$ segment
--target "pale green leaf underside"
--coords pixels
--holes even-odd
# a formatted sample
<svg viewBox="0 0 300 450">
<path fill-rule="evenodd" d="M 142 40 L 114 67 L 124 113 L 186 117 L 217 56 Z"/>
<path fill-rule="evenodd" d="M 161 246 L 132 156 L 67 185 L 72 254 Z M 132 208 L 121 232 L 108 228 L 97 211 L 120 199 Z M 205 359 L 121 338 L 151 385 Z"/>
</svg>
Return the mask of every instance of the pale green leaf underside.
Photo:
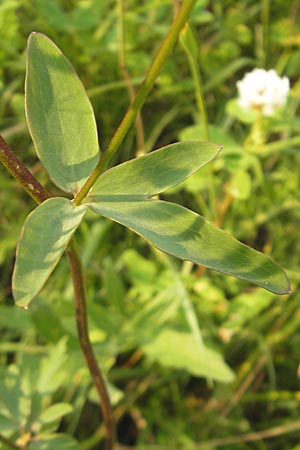
<svg viewBox="0 0 300 450">
<path fill-rule="evenodd" d="M 97 202 L 97 196 L 88 204 L 92 210 L 129 228 L 146 239 L 160 250 L 184 260 L 189 260 L 220 272 L 238 277 L 253 283 L 277 294 L 284 294 L 289 292 L 289 284 L 285 273 L 271 258 L 239 242 L 227 233 L 213 225 L 197 214 L 181 206 L 171 203 L 155 200 L 124 202 Z"/>
<path fill-rule="evenodd" d="M 223 382 L 231 382 L 234 378 L 234 374 L 222 359 L 221 355 L 213 350 L 206 347 L 199 347 L 195 341 L 191 333 L 181 332 L 170 329 L 165 329 L 154 337 L 155 338 L 148 343 L 142 346 L 145 353 L 149 358 L 162 364 L 162 365 L 172 367 L 178 369 L 185 369 L 194 376 L 205 377 Z"/>
<path fill-rule="evenodd" d="M 107 171 L 98 179 L 93 188 L 92 196 L 100 196 L 107 200 L 125 199 L 128 196 L 135 200 L 142 199 L 156 195 L 179 183 L 187 178 L 200 168 L 212 160 L 221 151 L 221 146 L 206 142 L 189 141 L 191 142 L 182 142 L 169 145 L 146 155 L 121 164 L 112 168 Z"/>
<path fill-rule="evenodd" d="M 32 33 L 29 38 L 27 49 L 27 68 L 25 88 L 25 97 L 26 115 L 29 129 L 38 155 L 53 182 L 63 190 L 69 192 L 77 192 L 95 167 L 99 158 L 99 149 L 96 125 L 92 107 L 81 82 L 69 61 L 49 38 L 39 33 Z"/>
<path fill-rule="evenodd" d="M 23 226 L 19 243 L 18 244 L 12 286 L 14 299 L 18 305 L 24 307 L 28 305 L 35 295 L 39 292 L 54 269 L 66 247 L 68 242 L 82 219 L 87 209 L 85 205 L 75 207 L 70 200 L 63 198 L 51 198 L 40 205 L 32 212 L 28 216 Z"/>
</svg>

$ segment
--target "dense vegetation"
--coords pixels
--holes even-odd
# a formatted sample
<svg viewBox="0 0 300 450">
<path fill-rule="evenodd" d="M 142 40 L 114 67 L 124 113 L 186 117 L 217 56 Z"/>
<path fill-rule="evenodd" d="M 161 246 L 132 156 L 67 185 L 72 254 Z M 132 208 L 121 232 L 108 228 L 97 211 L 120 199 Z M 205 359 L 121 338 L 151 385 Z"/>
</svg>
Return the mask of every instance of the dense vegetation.
<svg viewBox="0 0 300 450">
<path fill-rule="evenodd" d="M 86 278 L 90 334 L 100 364 L 108 380 L 120 448 L 153 449 L 258 449 L 299 450 L 299 324 L 299 267 L 300 263 L 299 206 L 300 121 L 298 116 L 300 97 L 299 5 L 297 1 L 197 0 L 190 19 L 196 45 L 196 57 L 191 58 L 184 34 L 164 67 L 138 119 L 121 146 L 118 163 L 179 140 L 208 139 L 225 146 L 218 158 L 183 183 L 162 195 L 163 199 L 181 204 L 197 212 L 250 246 L 272 256 L 286 271 L 291 283 L 291 295 L 278 296 L 240 280 L 165 255 L 122 226 L 89 213 L 77 232 Z M 73 291 L 66 259 L 61 260 L 53 275 L 26 312 L 16 307 L 11 294 L 11 278 L 16 246 L 24 218 L 36 205 L 1 166 L 0 323 L 0 433 L 20 448 L 26 448 L 30 433 L 57 433 L 54 448 L 91 450 L 101 448 L 104 432 L 96 394 L 79 348 L 74 319 Z M 72 62 L 89 95 L 94 108 L 102 150 L 106 148 L 172 21 L 173 1 L 124 2 L 91 0 L 2 0 L 0 4 L 0 133 L 41 183 L 54 195 L 61 195 L 37 160 L 24 115 L 25 42 L 32 31 L 39 31 L 49 36 Z M 289 78 L 291 87 L 287 105 L 270 117 L 258 117 L 238 107 L 236 83 L 256 67 L 276 70 L 278 74 Z M 32 441 L 28 450 L 50 450 L 50 445 Z M 30 423 L 36 409 L 40 415 Z M 66 435 L 71 436 L 79 442 L 69 441 Z M 201 104 L 201 90 L 206 103 Z M 204 342 L 206 352 L 199 351 Z"/>
</svg>

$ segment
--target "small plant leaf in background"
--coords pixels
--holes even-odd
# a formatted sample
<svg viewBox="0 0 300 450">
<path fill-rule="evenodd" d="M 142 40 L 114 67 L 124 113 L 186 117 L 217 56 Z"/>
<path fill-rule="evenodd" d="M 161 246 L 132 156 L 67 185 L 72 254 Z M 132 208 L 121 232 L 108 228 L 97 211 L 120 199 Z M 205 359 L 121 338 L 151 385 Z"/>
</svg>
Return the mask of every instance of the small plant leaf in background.
<svg viewBox="0 0 300 450">
<path fill-rule="evenodd" d="M 156 335 L 154 339 L 144 345 L 143 349 L 145 353 L 150 359 L 159 362 L 160 364 L 178 369 L 184 369 L 195 376 L 204 377 L 227 383 L 234 379 L 234 374 L 222 359 L 222 356 L 212 349 L 205 347 L 199 348 L 196 343 L 192 334 L 166 328 Z"/>
<path fill-rule="evenodd" d="M 123 197 L 128 196 L 136 200 L 142 200 L 160 193 L 177 184 L 186 179 L 199 169 L 216 157 L 222 148 L 220 145 L 204 142 L 190 141 L 192 142 L 182 142 L 169 145 L 139 158 L 121 164 L 105 172 L 98 180 L 93 187 L 92 196 L 99 196 L 107 198 L 114 197 L 114 201 Z"/>
<path fill-rule="evenodd" d="M 66 247 L 68 242 L 82 219 L 87 209 L 85 205 L 75 207 L 70 200 L 63 198 L 52 198 L 47 200 L 36 208 L 27 218 L 23 226 L 20 240 L 17 249 L 16 260 L 13 277 L 13 292 L 14 298 L 18 306 L 26 307 L 33 298 L 40 290 L 54 269 Z"/>
<path fill-rule="evenodd" d="M 189 260 L 220 272 L 238 277 L 251 282 L 266 289 L 278 294 L 285 294 L 289 292 L 289 283 L 285 273 L 271 258 L 241 243 L 227 233 L 213 225 L 197 214 L 179 205 L 163 201 L 151 200 L 126 202 L 114 201 L 108 202 L 103 201 L 88 203 L 92 210 L 129 228 L 163 251 L 184 260 Z"/>
<path fill-rule="evenodd" d="M 73 438 L 69 435 L 61 433 L 57 434 L 41 435 L 29 444 L 28 450 L 55 450 L 53 449 L 62 450 L 80 450 L 81 448 L 78 442 Z"/>
<path fill-rule="evenodd" d="M 59 419 L 73 411 L 73 406 L 68 403 L 61 402 L 50 406 L 42 412 L 42 413 L 39 418 L 39 423 L 40 421 L 43 425 L 44 424 L 50 423 Z"/>
<path fill-rule="evenodd" d="M 71 64 L 51 40 L 41 33 L 33 33 L 29 36 L 27 51 L 27 70 L 25 88 L 26 115 L 29 129 L 38 155 L 53 182 L 64 191 L 71 192 L 77 192 L 91 173 L 99 159 L 99 149 L 96 124 L 92 107 L 81 82 Z"/>
<path fill-rule="evenodd" d="M 248 172 L 243 169 L 240 169 L 235 172 L 229 184 L 228 190 L 233 197 L 241 200 L 245 200 L 249 198 L 251 194 L 251 178 Z"/>
<path fill-rule="evenodd" d="M 219 170 L 226 168 L 233 171 L 240 167 L 240 162 L 245 156 L 245 152 L 242 146 L 238 143 L 235 140 L 229 133 L 224 131 L 221 127 L 215 125 L 209 124 L 209 130 L 210 140 L 213 142 L 217 142 L 222 143 L 222 151 L 219 157 L 214 161 L 214 167 Z M 180 131 L 179 136 L 181 141 L 205 139 L 205 128 L 201 125 L 192 125 L 187 127 Z M 190 181 L 190 179 L 187 179 L 187 185 Z M 201 175 L 201 172 L 198 173 Z"/>
</svg>

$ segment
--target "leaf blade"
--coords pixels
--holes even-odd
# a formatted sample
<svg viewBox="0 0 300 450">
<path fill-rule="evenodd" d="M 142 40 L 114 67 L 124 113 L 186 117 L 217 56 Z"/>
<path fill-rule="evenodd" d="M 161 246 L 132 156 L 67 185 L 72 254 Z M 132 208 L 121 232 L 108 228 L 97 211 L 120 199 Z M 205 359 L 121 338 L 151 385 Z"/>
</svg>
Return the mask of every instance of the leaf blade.
<svg viewBox="0 0 300 450">
<path fill-rule="evenodd" d="M 99 150 L 96 124 L 92 107 L 83 87 L 73 67 L 69 61 L 48 37 L 40 33 L 32 33 L 28 39 L 25 90 L 25 108 L 28 127 L 38 155 L 53 182 L 65 192 L 77 192 L 95 167 L 99 158 Z"/>
<path fill-rule="evenodd" d="M 205 346 L 200 348 L 195 341 L 193 335 L 189 333 L 166 327 L 154 335 L 152 340 L 142 346 L 143 350 L 150 360 L 159 362 L 162 366 L 172 367 L 176 369 L 185 369 L 194 376 L 199 377 L 204 377 L 225 383 L 233 382 L 234 374 L 228 365 L 224 361 L 221 355 L 215 351 Z"/>
<path fill-rule="evenodd" d="M 54 404 L 45 409 L 41 414 L 39 418 L 39 422 L 43 424 L 51 423 L 52 422 L 60 419 L 65 415 L 70 414 L 73 410 L 73 406 L 69 403 L 64 402 L 61 402 Z"/>
<path fill-rule="evenodd" d="M 79 224 L 87 209 L 84 205 L 75 207 L 70 200 L 61 197 L 59 198 L 51 198 L 45 201 L 29 214 L 23 226 L 20 240 L 17 247 L 16 258 L 12 283 L 13 295 L 17 305 L 22 307 L 26 307 L 43 286 L 54 269 L 66 247 L 69 240 Z"/>
<path fill-rule="evenodd" d="M 277 294 L 285 294 L 289 292 L 289 283 L 284 270 L 268 256 L 261 253 L 236 240 L 232 236 L 208 222 L 205 218 L 179 205 L 157 200 L 147 200 L 136 202 L 98 202 L 88 203 L 89 207 L 96 212 L 117 222 L 129 228 L 163 251 L 184 260 L 189 260 L 193 262 L 229 275 L 235 276 L 255 284 Z"/>
<path fill-rule="evenodd" d="M 103 175 L 99 177 L 93 188 L 91 196 L 102 196 L 106 199 L 116 199 L 116 197 L 123 198 L 130 197 L 136 200 L 141 200 L 158 194 L 170 188 L 184 180 L 217 156 L 222 147 L 220 145 L 204 142 L 191 141 L 172 144 L 138 158 L 126 162 L 116 166 L 106 171 Z"/>
</svg>

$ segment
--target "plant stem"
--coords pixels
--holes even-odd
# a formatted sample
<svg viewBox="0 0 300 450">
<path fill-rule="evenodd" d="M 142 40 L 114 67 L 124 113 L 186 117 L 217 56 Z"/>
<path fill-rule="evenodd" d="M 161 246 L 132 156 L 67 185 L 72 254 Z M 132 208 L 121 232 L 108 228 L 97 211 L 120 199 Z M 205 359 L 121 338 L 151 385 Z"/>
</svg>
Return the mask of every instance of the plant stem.
<svg viewBox="0 0 300 450">
<path fill-rule="evenodd" d="M 171 52 L 181 30 L 197 0 L 184 0 L 182 6 L 175 19 L 148 71 L 144 80 L 139 89 L 134 101 L 129 108 L 112 139 L 105 153 L 88 179 L 73 200 L 74 205 L 79 205 L 83 200 L 101 173 L 105 171 L 114 156 L 145 101 L 164 63 Z M 85 359 L 101 401 L 100 402 L 107 435 L 106 450 L 112 450 L 114 438 L 112 411 L 104 380 L 99 368 L 89 339 L 88 330 L 86 300 L 82 267 L 74 237 L 70 242 L 66 250 L 71 272 L 74 290 L 77 328 L 80 343 Z M 9 148 L 5 141 L 1 137 L 0 144 L 0 160 L 3 164 L 36 202 L 40 203 L 50 197 L 47 192 L 35 179 Z"/>
<path fill-rule="evenodd" d="M 86 299 L 83 273 L 81 261 L 77 248 L 75 237 L 70 242 L 66 250 L 72 277 L 75 297 L 76 322 L 79 339 L 83 354 L 90 372 L 100 399 L 101 408 L 106 429 L 106 450 L 112 450 L 114 441 L 114 428 L 113 423 L 112 410 L 105 382 L 100 370 L 96 359 L 93 350 L 89 337 L 88 329 Z"/>
<path fill-rule="evenodd" d="M 39 204 L 52 196 L 47 192 L 47 191 L 36 179 L 26 167 L 23 163 L 10 148 L 6 142 L 0 134 L 0 161 L 3 165 L 9 172 L 18 182 L 29 195 Z"/>
<path fill-rule="evenodd" d="M 251 432 L 239 435 L 237 435 L 205 441 L 195 447 L 194 446 L 194 450 L 200 450 L 215 447 L 225 447 L 232 446 L 235 444 L 259 441 L 274 438 L 286 434 L 295 432 L 299 432 L 300 428 L 300 420 L 295 420 L 295 421 L 287 423 L 270 428 L 262 430 L 255 432 Z"/>
<path fill-rule="evenodd" d="M 107 435 L 106 450 L 112 450 L 113 438 L 112 412 L 109 399 L 103 378 L 94 355 L 88 334 L 87 313 L 83 274 L 81 262 L 76 246 L 74 237 L 70 242 L 66 251 L 69 262 L 72 278 L 75 296 L 76 319 L 79 341 L 93 381 L 99 395 Z M 39 204 L 51 197 L 51 196 L 19 159 L 0 135 L 0 161 L 30 196 Z M 20 449 L 8 441 L 0 435 L 0 442 L 4 443 L 12 449 Z"/>
<path fill-rule="evenodd" d="M 124 7 L 123 0 L 118 0 L 119 18 L 119 39 L 120 43 L 119 48 L 119 64 L 120 70 L 124 80 L 129 96 L 130 102 L 133 103 L 136 95 L 129 73 L 126 66 L 125 36 L 124 27 Z M 144 132 L 141 112 L 140 110 L 137 114 L 135 121 L 135 125 L 137 148 L 136 156 L 140 156 L 145 153 L 144 149 L 145 145 L 144 138 Z"/>
<path fill-rule="evenodd" d="M 270 9 L 270 4 L 269 0 L 262 0 L 261 11 L 261 18 L 263 29 L 263 60 L 263 65 L 266 69 L 268 65 L 268 63 L 269 49 L 269 31 Z"/>
<path fill-rule="evenodd" d="M 203 85 L 198 59 L 198 50 L 196 40 L 192 30 L 187 22 L 181 33 L 181 43 L 187 56 L 189 64 L 193 79 L 196 100 L 200 118 L 200 121 L 203 126 L 204 138 L 205 140 L 209 141 L 209 127 L 206 108 L 203 91 Z"/>
<path fill-rule="evenodd" d="M 79 205 L 87 195 L 89 191 L 103 171 L 104 172 L 115 155 L 119 147 L 135 119 L 137 114 L 141 109 L 161 70 L 165 62 L 172 50 L 183 26 L 187 20 L 196 0 L 184 0 L 182 5 L 174 21 L 154 58 L 145 78 L 138 91 L 134 101 L 131 105 L 128 110 L 111 140 L 107 149 L 92 173 L 83 186 L 74 198 L 74 204 Z"/>
</svg>

